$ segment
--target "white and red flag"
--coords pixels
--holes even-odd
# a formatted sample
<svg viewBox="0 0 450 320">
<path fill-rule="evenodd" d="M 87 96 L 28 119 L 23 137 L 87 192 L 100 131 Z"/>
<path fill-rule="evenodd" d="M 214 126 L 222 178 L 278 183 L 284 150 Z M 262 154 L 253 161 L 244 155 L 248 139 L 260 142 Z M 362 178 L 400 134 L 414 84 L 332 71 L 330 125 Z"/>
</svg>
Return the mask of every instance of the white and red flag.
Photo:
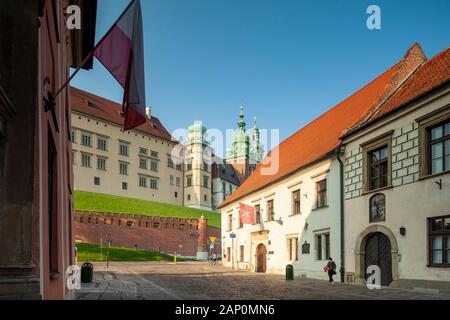
<svg viewBox="0 0 450 320">
<path fill-rule="evenodd" d="M 241 203 L 239 203 L 240 209 L 240 215 L 241 223 L 244 224 L 254 224 L 255 220 L 254 207 Z"/>
<path fill-rule="evenodd" d="M 144 65 L 144 53 L 143 30 L 141 6 L 139 0 L 133 0 L 127 8 L 108 32 L 97 45 L 92 54 L 98 59 L 120 84 L 124 88 L 123 109 L 123 113 L 125 118 L 124 129 L 129 130 L 134 128 L 146 122 L 145 84 Z"/>
</svg>

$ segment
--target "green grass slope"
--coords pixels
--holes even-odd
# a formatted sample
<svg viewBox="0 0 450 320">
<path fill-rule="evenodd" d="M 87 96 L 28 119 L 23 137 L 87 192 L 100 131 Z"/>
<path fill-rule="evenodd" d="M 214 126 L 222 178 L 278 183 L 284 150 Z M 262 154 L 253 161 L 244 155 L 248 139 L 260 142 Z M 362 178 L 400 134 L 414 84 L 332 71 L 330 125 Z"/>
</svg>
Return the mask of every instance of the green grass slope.
<svg viewBox="0 0 450 320">
<path fill-rule="evenodd" d="M 81 210 L 102 212 L 121 213 L 135 214 L 151 216 L 165 216 L 183 218 L 200 218 L 203 214 L 208 220 L 208 224 L 211 226 L 220 228 L 221 222 L 220 213 L 179 206 L 175 205 L 137 199 L 88 192 L 76 191 L 75 194 L 75 203 L 74 205 L 76 210 Z"/>
<path fill-rule="evenodd" d="M 121 261 L 125 262 L 130 261 L 173 261 L 173 257 L 162 253 L 146 251 L 147 250 L 125 248 L 117 247 L 110 247 L 109 250 L 108 260 L 117 262 Z M 108 252 L 108 248 L 106 247 L 101 248 L 100 245 L 91 244 L 87 243 L 76 243 L 77 251 L 77 260 L 80 262 L 93 262 L 106 261 Z M 183 261 L 183 259 L 177 258 L 177 261 Z"/>
</svg>

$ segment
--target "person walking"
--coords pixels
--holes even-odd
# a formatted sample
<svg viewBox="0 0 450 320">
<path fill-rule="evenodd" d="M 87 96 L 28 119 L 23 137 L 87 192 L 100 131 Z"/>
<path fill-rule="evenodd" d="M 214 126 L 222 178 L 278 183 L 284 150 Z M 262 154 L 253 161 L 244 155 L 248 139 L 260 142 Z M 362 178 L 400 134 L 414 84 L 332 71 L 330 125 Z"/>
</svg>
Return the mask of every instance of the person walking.
<svg viewBox="0 0 450 320">
<path fill-rule="evenodd" d="M 328 259 L 327 265 L 324 267 L 324 271 L 328 273 L 329 281 L 329 285 L 330 285 L 334 286 L 335 284 L 333 277 L 336 273 L 336 264 L 330 256 Z"/>
</svg>

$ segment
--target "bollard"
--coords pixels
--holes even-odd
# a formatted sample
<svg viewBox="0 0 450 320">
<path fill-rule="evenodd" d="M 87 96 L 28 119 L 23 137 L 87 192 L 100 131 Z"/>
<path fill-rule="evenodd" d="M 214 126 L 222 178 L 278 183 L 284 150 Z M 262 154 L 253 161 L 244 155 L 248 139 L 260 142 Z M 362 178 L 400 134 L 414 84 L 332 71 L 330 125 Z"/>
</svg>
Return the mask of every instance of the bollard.
<svg viewBox="0 0 450 320">
<path fill-rule="evenodd" d="M 286 280 L 294 280 L 294 270 L 292 265 L 290 264 L 286 266 Z"/>
</svg>

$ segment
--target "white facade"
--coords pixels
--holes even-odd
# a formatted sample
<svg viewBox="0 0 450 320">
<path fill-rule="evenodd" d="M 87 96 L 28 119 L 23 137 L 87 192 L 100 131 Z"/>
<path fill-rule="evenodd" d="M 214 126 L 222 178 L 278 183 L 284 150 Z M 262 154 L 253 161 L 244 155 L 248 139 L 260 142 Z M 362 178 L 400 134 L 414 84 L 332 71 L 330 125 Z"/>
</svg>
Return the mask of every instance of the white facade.
<svg viewBox="0 0 450 320">
<path fill-rule="evenodd" d="M 359 283 L 364 282 L 365 260 L 369 249 L 366 248 L 368 238 L 375 233 L 381 233 L 389 239 L 391 251 L 391 259 L 392 285 L 405 287 L 450 288 L 450 268 L 443 266 L 433 266 L 428 231 L 428 219 L 434 217 L 448 216 L 447 223 L 450 230 L 450 170 L 437 174 L 430 174 L 426 162 L 430 154 L 425 151 L 428 139 L 427 134 L 429 118 L 434 119 L 431 123 L 435 125 L 450 120 L 450 89 L 447 85 L 442 90 L 418 101 L 404 109 L 346 138 L 345 176 L 345 269 L 348 280 Z M 367 143 L 375 143 L 379 140 L 384 141 L 389 153 L 388 187 L 377 190 L 368 190 L 365 174 L 369 159 L 365 156 Z M 385 198 L 385 221 L 369 222 L 370 199 L 376 194 L 382 194 Z"/>
<path fill-rule="evenodd" d="M 327 275 L 323 270 L 329 255 L 333 258 L 339 269 L 340 263 L 340 199 L 339 194 L 340 182 L 340 166 L 336 158 L 328 159 L 296 173 L 264 189 L 242 198 L 239 202 L 252 206 L 260 206 L 262 223 L 253 225 L 246 225 L 240 228 L 239 209 L 237 202 L 221 208 L 222 216 L 222 257 L 225 266 L 237 268 L 247 268 L 253 271 L 258 271 L 258 246 L 264 246 L 267 252 L 266 259 L 267 267 L 265 271 L 275 273 L 283 273 L 287 264 L 292 264 L 296 275 L 326 279 Z M 317 183 L 326 179 L 326 205 L 317 209 L 317 198 L 316 193 Z M 293 192 L 300 189 L 300 214 L 293 215 Z M 267 221 L 268 203 L 273 200 L 274 207 L 274 221 Z M 309 247 L 309 253 L 302 253 L 302 246 L 306 243 Z M 232 225 L 229 229 L 229 215 L 232 215 Z M 231 233 L 236 234 L 235 240 L 230 237 Z M 327 249 L 326 239 L 329 239 L 329 249 Z"/>
</svg>

